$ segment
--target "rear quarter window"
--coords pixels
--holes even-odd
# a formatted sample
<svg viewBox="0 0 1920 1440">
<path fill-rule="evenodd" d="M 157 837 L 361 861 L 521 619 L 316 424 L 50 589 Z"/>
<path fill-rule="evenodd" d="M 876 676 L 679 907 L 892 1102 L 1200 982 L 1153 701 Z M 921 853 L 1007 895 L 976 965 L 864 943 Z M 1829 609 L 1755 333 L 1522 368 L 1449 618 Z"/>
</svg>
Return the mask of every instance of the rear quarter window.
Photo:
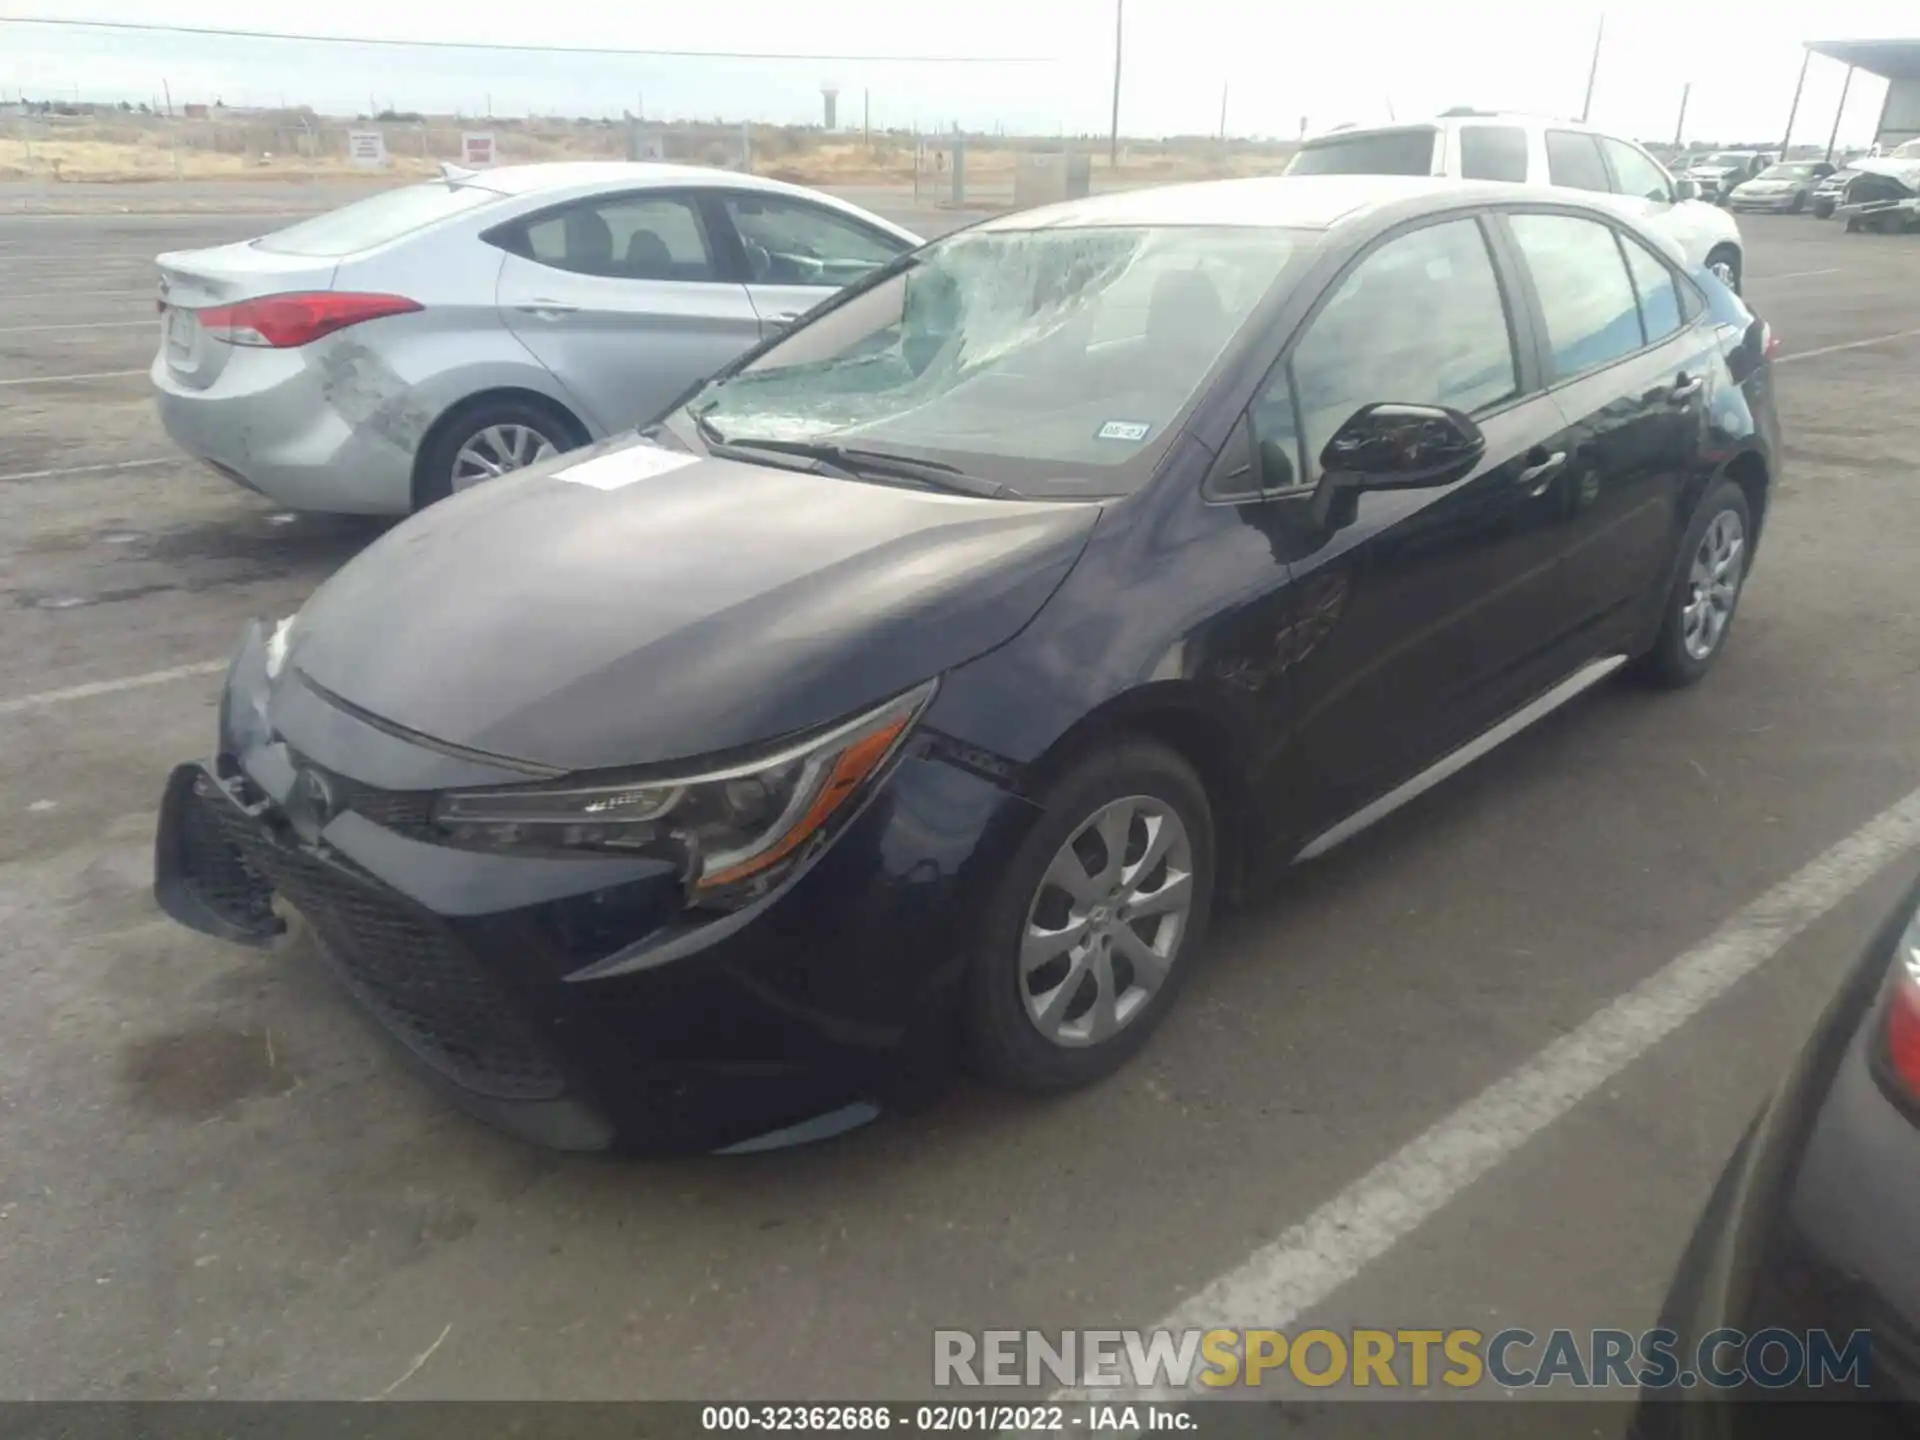
<svg viewBox="0 0 1920 1440">
<path fill-rule="evenodd" d="M 385 244 L 444 219 L 502 201 L 503 195 L 480 187 L 434 182 L 389 190 L 254 240 L 255 248 L 274 253 L 318 257 L 346 256 Z"/>
<path fill-rule="evenodd" d="M 1438 130 L 1426 126 L 1325 137 L 1308 143 L 1297 152 L 1285 173 L 1296 175 L 1431 175 Z"/>
</svg>

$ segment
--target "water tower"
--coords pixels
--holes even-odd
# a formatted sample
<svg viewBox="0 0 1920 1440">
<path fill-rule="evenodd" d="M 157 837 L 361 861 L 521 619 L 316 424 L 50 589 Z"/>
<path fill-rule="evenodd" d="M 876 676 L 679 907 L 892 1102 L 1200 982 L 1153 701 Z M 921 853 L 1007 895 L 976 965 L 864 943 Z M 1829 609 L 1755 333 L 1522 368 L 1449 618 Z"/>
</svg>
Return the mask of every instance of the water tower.
<svg viewBox="0 0 1920 1440">
<path fill-rule="evenodd" d="M 831 132 L 837 130 L 837 98 L 841 88 L 837 81 L 823 82 L 821 88 L 824 104 L 824 130 Z"/>
</svg>

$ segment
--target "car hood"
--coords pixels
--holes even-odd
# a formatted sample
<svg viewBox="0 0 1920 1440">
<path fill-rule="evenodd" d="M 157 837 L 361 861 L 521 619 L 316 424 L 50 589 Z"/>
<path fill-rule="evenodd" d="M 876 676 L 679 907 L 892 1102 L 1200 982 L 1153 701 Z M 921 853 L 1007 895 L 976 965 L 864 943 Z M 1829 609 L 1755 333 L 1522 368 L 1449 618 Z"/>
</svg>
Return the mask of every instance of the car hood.
<svg viewBox="0 0 1920 1440">
<path fill-rule="evenodd" d="M 386 723 L 461 748 L 567 770 L 645 765 L 723 752 L 834 721 L 979 655 L 1017 634 L 1068 574 L 1099 517 L 1098 504 L 978 499 L 682 454 L 630 439 L 589 456 L 568 455 L 445 500 L 387 533 L 329 579 L 297 617 L 284 662 L 328 697 Z"/>
</svg>

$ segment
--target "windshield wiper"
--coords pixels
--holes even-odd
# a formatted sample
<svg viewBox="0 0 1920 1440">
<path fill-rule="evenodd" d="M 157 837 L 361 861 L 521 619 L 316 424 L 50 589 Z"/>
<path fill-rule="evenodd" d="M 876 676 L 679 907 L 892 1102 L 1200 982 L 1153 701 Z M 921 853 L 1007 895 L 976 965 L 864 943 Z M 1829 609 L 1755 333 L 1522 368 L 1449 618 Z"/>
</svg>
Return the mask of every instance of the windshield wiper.
<svg viewBox="0 0 1920 1440">
<path fill-rule="evenodd" d="M 853 475 L 903 479 L 928 488 L 982 498 L 1013 499 L 1025 498 L 1019 491 L 1003 482 L 981 479 L 948 464 L 826 442 L 752 438 L 723 439 L 720 443 L 737 450 L 757 450 L 809 459 Z"/>
</svg>

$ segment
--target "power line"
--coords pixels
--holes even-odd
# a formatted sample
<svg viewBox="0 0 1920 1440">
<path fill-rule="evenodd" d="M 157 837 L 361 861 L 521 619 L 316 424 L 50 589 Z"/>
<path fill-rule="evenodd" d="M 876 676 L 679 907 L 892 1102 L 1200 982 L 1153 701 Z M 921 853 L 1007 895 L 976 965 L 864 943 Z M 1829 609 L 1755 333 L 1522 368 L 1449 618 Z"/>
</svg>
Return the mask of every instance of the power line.
<svg viewBox="0 0 1920 1440">
<path fill-rule="evenodd" d="M 33 16 L 0 16 L 0 22 L 57 27 L 319 43 L 518 53 L 573 54 L 663 58 L 935 64 L 1019 64 L 1052 63 L 1057 56 L 989 56 L 798 54 L 760 52 L 648 49 L 409 38 L 305 34 L 158 23 L 71 19 Z"/>
</svg>

